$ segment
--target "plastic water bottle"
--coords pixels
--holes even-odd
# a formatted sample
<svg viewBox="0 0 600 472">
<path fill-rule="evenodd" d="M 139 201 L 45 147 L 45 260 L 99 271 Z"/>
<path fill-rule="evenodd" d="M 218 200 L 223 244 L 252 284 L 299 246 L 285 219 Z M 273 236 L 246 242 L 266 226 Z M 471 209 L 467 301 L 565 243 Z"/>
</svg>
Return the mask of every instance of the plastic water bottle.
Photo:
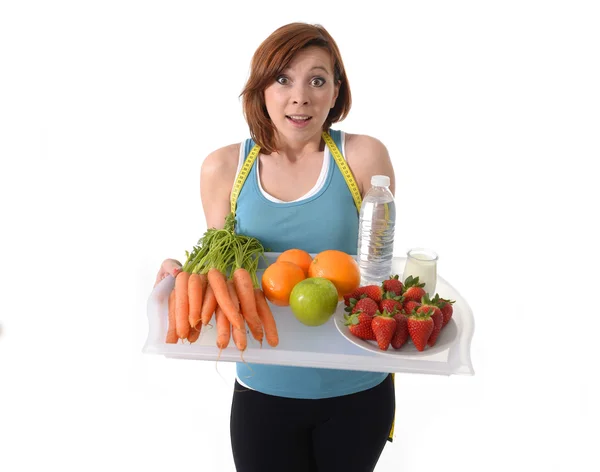
<svg viewBox="0 0 600 472">
<path fill-rule="evenodd" d="M 394 233 L 396 214 L 394 198 L 389 188 L 390 178 L 384 175 L 374 175 L 371 180 L 372 186 L 363 199 L 360 212 L 357 257 L 361 275 L 361 285 L 379 284 L 391 275 L 394 240 Z"/>
</svg>

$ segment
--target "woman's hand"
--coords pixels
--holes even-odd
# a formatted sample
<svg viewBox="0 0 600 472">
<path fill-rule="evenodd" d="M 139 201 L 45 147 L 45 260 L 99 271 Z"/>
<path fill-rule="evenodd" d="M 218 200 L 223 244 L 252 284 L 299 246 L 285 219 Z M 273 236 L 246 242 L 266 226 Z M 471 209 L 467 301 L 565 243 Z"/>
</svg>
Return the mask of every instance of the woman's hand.
<svg viewBox="0 0 600 472">
<path fill-rule="evenodd" d="M 182 265 L 179 261 L 172 259 L 167 259 L 163 261 L 157 274 L 156 279 L 154 286 L 155 286 L 166 277 L 169 275 L 176 277 L 179 272 L 181 272 Z"/>
</svg>

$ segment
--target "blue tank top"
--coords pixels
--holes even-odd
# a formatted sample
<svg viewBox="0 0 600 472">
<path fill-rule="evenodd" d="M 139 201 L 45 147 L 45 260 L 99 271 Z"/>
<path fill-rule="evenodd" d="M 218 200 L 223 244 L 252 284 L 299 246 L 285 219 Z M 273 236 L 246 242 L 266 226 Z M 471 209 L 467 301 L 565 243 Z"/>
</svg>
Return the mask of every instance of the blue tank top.
<svg viewBox="0 0 600 472">
<path fill-rule="evenodd" d="M 273 252 L 281 252 L 293 248 L 299 248 L 315 254 L 328 249 L 335 249 L 356 255 L 358 232 L 358 212 L 343 176 L 330 152 L 326 146 L 324 157 L 329 159 L 329 168 L 323 185 L 313 196 L 293 202 L 275 202 L 265 198 L 258 185 L 258 158 L 254 163 L 238 197 L 236 215 L 236 232 L 258 238 L 265 248 Z M 333 397 L 359 392 L 375 386 L 382 382 L 389 374 L 346 370 L 236 363 L 237 376 L 250 388 L 267 394 L 291 398 L 314 399 Z M 342 151 L 341 132 L 331 129 L 330 133 L 338 148 Z M 246 157 L 255 143 L 249 139 L 243 144 Z"/>
</svg>

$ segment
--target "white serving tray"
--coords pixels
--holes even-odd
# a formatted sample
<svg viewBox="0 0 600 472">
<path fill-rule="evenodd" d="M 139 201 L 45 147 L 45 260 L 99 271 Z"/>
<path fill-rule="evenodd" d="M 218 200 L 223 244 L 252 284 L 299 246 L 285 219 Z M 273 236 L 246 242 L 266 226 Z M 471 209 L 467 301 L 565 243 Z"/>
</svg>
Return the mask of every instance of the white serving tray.
<svg viewBox="0 0 600 472">
<path fill-rule="evenodd" d="M 159 283 L 150 294 L 147 305 L 149 328 L 148 336 L 142 351 L 148 354 L 156 354 L 171 358 L 191 359 L 227 362 L 238 362 L 385 372 L 401 372 L 446 375 L 457 374 L 474 375 L 470 354 L 470 347 L 474 329 L 474 319 L 468 304 L 450 284 L 438 275 L 436 291 L 441 297 L 454 300 L 452 342 L 444 344 L 443 349 L 419 352 L 413 349 L 395 351 L 393 355 L 366 350 L 352 343 L 340 334 L 335 325 L 335 315 L 324 325 L 317 327 L 307 327 L 296 319 L 289 308 L 270 305 L 277 324 L 280 345 L 272 349 L 265 341 L 262 347 L 248 334 L 248 348 L 242 354 L 231 341 L 229 347 L 220 352 L 216 345 L 216 328 L 203 327 L 199 339 L 194 343 L 180 341 L 176 344 L 165 344 L 167 328 L 167 298 L 174 285 L 174 278 L 169 276 Z M 402 274 L 406 258 L 397 256 L 393 259 L 392 274 Z M 273 262 L 279 253 L 266 253 L 268 260 Z M 340 302 L 337 313 L 343 311 L 344 303 Z"/>
</svg>

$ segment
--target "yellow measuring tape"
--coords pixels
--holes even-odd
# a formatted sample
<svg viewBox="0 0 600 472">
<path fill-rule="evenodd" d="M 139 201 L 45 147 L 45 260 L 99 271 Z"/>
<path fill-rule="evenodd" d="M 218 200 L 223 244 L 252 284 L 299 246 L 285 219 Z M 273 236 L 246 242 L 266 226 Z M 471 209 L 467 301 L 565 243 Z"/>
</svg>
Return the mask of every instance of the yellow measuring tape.
<svg viewBox="0 0 600 472">
<path fill-rule="evenodd" d="M 346 161 L 339 150 L 334 141 L 328 133 L 324 132 L 323 131 L 322 136 L 337 164 L 344 178 L 351 193 L 358 212 L 360 211 L 362 200 L 358 186 L 348 166 Z"/>
<path fill-rule="evenodd" d="M 260 151 L 260 146 L 256 144 L 252 149 L 245 160 L 239 173 L 234 184 L 231 195 L 230 201 L 232 214 L 235 215 L 236 211 L 237 200 L 242 187 L 251 169 L 254 162 L 258 156 Z"/>
<path fill-rule="evenodd" d="M 341 172 L 352 195 L 356 207 L 359 214 L 361 209 L 362 200 L 358 186 L 345 160 L 334 141 L 328 133 L 324 131 L 322 137 L 329 149 L 337 165 Z M 254 163 L 260 152 L 260 146 L 256 143 L 246 158 L 237 177 L 232 190 L 230 202 L 232 215 L 235 215 L 237 202 L 238 197 Z M 395 423 L 395 411 L 394 418 L 388 438 L 388 441 L 392 442 Z M 393 383 L 395 383 L 395 374 L 391 373 Z"/>
</svg>

